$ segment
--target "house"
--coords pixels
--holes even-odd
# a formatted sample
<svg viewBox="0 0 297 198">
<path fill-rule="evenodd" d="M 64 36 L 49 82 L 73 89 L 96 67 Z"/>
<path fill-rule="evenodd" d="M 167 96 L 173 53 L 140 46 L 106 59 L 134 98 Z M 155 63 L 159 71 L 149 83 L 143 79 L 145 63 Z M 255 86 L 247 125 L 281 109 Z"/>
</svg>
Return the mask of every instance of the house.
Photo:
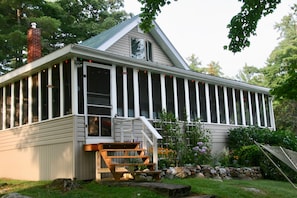
<svg viewBox="0 0 297 198">
<path fill-rule="evenodd" d="M 152 139 L 148 141 L 154 148 L 153 161 L 157 163 L 157 157 L 155 152 L 157 147 L 156 140 L 162 138 L 150 124 L 151 120 L 158 119 L 162 110 L 173 113 L 179 119 L 185 119 L 189 121 L 199 118 L 206 128 L 211 131 L 212 137 L 213 152 L 218 152 L 224 148 L 227 137 L 227 131 L 231 128 L 242 126 L 254 125 L 275 129 L 271 98 L 269 94 L 269 89 L 232 80 L 203 74 L 190 71 L 187 64 L 167 38 L 156 23 L 153 29 L 148 33 L 142 32 L 138 25 L 141 20 L 136 16 L 106 31 L 79 44 L 69 45 L 43 57 L 37 59 L 15 70 L 0 77 L 0 177 L 29 180 L 46 180 L 61 178 L 94 179 L 96 175 L 95 170 L 99 162 L 95 152 L 87 152 L 86 145 L 90 146 L 100 143 L 131 141 L 137 141 L 144 136 L 132 134 L 123 128 L 129 126 L 134 130 L 145 127 Z"/>
</svg>

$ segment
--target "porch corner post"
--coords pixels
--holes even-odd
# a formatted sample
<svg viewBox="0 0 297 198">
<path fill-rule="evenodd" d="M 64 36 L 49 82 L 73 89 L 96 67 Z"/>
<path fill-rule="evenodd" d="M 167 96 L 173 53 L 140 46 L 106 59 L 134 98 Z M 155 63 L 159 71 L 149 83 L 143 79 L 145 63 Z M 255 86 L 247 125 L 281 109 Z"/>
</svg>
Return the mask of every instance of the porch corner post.
<svg viewBox="0 0 297 198">
<path fill-rule="evenodd" d="M 153 137 L 153 162 L 156 166 L 156 170 L 158 170 L 158 143 L 156 137 Z"/>
</svg>

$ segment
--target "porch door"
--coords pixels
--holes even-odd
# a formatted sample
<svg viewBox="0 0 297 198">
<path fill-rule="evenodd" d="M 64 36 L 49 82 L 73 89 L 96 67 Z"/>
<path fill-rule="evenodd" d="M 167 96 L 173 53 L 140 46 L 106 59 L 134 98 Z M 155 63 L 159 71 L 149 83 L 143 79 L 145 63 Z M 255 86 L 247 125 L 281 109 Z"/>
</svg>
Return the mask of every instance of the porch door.
<svg viewBox="0 0 297 198">
<path fill-rule="evenodd" d="M 94 64 L 90 64 L 85 66 L 86 72 L 86 91 L 85 96 L 86 100 L 85 105 L 87 133 L 89 138 L 102 137 L 112 137 L 111 128 L 111 99 L 110 95 L 111 91 L 110 80 L 111 79 L 110 74 L 110 67 L 106 66 Z"/>
</svg>

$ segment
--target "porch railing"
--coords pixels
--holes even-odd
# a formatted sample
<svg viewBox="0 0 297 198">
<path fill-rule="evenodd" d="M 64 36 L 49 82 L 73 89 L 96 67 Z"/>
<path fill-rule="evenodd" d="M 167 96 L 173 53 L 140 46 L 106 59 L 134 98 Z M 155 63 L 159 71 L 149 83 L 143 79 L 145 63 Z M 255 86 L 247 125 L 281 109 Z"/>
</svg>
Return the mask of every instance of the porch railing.
<svg viewBox="0 0 297 198">
<path fill-rule="evenodd" d="M 141 117 L 133 118 L 114 118 L 114 122 L 116 126 L 115 133 L 120 133 L 119 137 L 115 137 L 121 142 L 140 142 L 142 148 L 146 149 L 146 151 L 152 151 L 152 157 L 153 161 L 156 165 L 156 169 L 158 169 L 158 140 L 162 139 L 162 137 L 152 125 L 144 116 L 139 116 Z M 117 136 L 117 134 L 114 135 Z"/>
</svg>

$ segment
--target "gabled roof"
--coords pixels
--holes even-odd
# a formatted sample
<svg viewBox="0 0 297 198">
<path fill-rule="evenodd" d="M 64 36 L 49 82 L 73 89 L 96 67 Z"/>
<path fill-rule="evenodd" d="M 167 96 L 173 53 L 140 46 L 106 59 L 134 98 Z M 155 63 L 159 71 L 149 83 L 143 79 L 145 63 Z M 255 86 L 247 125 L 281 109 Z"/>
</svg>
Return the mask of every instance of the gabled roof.
<svg viewBox="0 0 297 198">
<path fill-rule="evenodd" d="M 138 14 L 130 19 L 127 20 L 95 36 L 82 42 L 81 45 L 103 51 L 107 50 L 110 47 L 140 23 L 140 18 Z M 174 66 L 188 70 L 189 70 L 187 63 L 184 60 L 169 40 L 157 24 L 156 22 L 153 22 L 154 27 L 151 29 L 150 33 L 157 42 L 161 48 L 168 57 L 173 62 Z"/>
</svg>

